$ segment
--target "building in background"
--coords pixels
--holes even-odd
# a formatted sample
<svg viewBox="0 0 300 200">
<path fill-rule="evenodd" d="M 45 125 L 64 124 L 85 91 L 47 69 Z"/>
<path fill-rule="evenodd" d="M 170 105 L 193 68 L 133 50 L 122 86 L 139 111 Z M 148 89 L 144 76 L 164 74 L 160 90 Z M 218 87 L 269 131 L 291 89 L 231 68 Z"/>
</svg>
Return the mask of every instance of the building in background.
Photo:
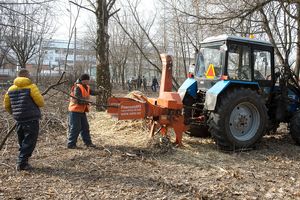
<svg viewBox="0 0 300 200">
<path fill-rule="evenodd" d="M 27 68 L 34 77 L 38 73 L 42 76 L 58 76 L 64 71 L 73 75 L 84 73 L 89 73 L 93 77 L 95 77 L 96 67 L 96 55 L 94 50 L 86 45 L 82 43 L 77 42 L 76 46 L 72 41 L 69 45 L 67 40 L 58 40 L 52 39 L 44 42 L 42 49 L 40 53 L 33 56 L 26 65 L 26 70 Z M 9 62 L 3 62 L 0 71 L 0 75 L 15 77 L 17 72 L 20 67 L 15 63 L 18 63 L 16 59 L 13 55 L 13 53 L 8 53 L 4 59 L 11 61 Z"/>
<path fill-rule="evenodd" d="M 43 60 L 43 66 L 40 71 L 41 75 L 51 74 L 52 75 L 57 74 L 61 74 L 62 70 L 75 75 L 85 73 L 89 73 L 94 79 L 96 70 L 96 57 L 95 50 L 88 46 L 83 43 L 76 42 L 76 45 L 72 41 L 69 45 L 67 40 L 57 40 L 53 39 L 45 42 L 43 49 L 44 53 Z M 47 65 L 47 68 L 43 67 Z"/>
</svg>

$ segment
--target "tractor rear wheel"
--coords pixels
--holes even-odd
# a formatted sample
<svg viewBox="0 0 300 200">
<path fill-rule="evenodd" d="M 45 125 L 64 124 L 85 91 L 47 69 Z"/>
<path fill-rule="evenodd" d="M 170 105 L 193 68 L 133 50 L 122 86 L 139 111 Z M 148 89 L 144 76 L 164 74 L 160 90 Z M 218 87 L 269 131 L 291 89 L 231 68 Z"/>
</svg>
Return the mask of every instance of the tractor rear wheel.
<svg viewBox="0 0 300 200">
<path fill-rule="evenodd" d="M 295 113 L 294 114 L 292 118 L 291 117 L 290 126 L 290 132 L 292 139 L 297 143 L 295 144 L 300 145 L 300 111 L 299 111 Z"/>
<path fill-rule="evenodd" d="M 220 97 L 220 99 L 217 104 L 215 111 L 210 114 L 209 123 L 209 130 L 216 143 L 224 150 L 240 150 L 250 148 L 261 139 L 265 131 L 267 122 L 267 111 L 264 100 L 256 91 L 246 88 L 236 88 L 238 89 L 230 90 Z"/>
</svg>

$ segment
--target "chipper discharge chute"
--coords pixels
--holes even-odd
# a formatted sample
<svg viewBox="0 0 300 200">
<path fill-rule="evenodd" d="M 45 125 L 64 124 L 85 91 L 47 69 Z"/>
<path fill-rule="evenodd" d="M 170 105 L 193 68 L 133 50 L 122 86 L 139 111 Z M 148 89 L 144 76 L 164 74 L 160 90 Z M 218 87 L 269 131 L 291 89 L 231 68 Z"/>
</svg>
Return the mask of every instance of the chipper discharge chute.
<svg viewBox="0 0 300 200">
<path fill-rule="evenodd" d="M 184 118 L 182 114 L 182 110 L 183 106 L 181 98 L 177 92 L 172 92 L 172 61 L 171 56 L 163 54 L 162 53 L 161 58 L 163 63 L 161 84 L 159 96 L 158 98 L 149 98 L 144 96 L 140 94 L 133 94 L 135 98 L 117 97 L 112 97 L 108 99 L 109 105 L 115 107 L 109 107 L 107 112 L 111 115 L 119 120 L 147 119 L 151 121 L 150 136 L 153 137 L 156 133 L 160 133 L 164 136 L 168 136 L 168 130 L 172 127 L 176 135 L 176 139 L 175 143 L 179 146 L 182 146 L 182 137 L 183 133 L 186 129 L 184 122 Z"/>
</svg>

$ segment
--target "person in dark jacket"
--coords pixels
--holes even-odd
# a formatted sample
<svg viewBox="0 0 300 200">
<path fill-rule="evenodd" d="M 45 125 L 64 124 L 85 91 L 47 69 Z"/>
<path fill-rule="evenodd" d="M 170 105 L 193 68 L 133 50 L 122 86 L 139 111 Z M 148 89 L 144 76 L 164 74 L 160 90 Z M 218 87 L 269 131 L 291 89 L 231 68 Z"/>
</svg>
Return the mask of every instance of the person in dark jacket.
<svg viewBox="0 0 300 200">
<path fill-rule="evenodd" d="M 4 106 L 7 112 L 12 114 L 17 123 L 16 124 L 16 129 L 18 137 L 19 149 L 19 154 L 17 164 L 17 170 L 30 170 L 31 166 L 29 165 L 28 160 L 31 156 L 35 148 L 37 141 L 39 130 L 39 120 L 41 116 L 41 113 L 39 108 L 44 106 L 44 100 L 37 86 L 33 84 L 29 77 L 30 77 L 29 71 L 25 69 L 21 69 L 18 73 L 18 77 L 14 81 L 13 85 L 9 88 L 4 98 Z"/>
<path fill-rule="evenodd" d="M 156 92 L 158 86 L 158 82 L 156 77 L 153 77 L 152 82 L 151 88 L 153 92 Z"/>
<path fill-rule="evenodd" d="M 69 109 L 69 130 L 67 148 L 72 149 L 78 148 L 76 144 L 79 134 L 80 134 L 84 143 L 88 147 L 96 147 L 92 142 L 90 134 L 89 125 L 86 114 L 86 112 L 89 112 L 89 103 L 86 101 L 89 101 L 91 95 L 95 96 L 99 93 L 90 89 L 89 82 L 90 78 L 88 74 L 82 74 L 78 80 L 75 83 L 71 90 L 71 94 L 69 106 L 68 111 Z"/>
</svg>

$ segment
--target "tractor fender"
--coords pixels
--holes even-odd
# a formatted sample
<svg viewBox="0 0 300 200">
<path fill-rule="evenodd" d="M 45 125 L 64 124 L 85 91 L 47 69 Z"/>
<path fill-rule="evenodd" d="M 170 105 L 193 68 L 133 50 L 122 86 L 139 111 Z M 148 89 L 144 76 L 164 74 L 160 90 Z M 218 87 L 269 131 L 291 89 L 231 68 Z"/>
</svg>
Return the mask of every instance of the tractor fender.
<svg viewBox="0 0 300 200">
<path fill-rule="evenodd" d="M 182 101 L 183 101 L 184 98 L 186 94 L 188 94 L 194 98 L 196 98 L 197 94 L 198 87 L 197 85 L 197 81 L 193 78 L 189 78 L 185 80 L 183 84 L 182 84 L 178 90 L 178 92 Z"/>
<path fill-rule="evenodd" d="M 223 81 L 219 81 L 215 84 L 209 89 L 207 91 L 205 97 L 205 102 L 204 107 L 206 110 L 213 111 L 215 110 L 216 105 L 218 101 L 218 97 L 220 97 L 222 93 L 223 93 L 227 90 L 233 86 L 238 87 L 245 87 L 254 88 L 258 90 L 259 89 L 259 85 L 258 82 L 243 81 L 229 80 L 221 80 Z"/>
</svg>

